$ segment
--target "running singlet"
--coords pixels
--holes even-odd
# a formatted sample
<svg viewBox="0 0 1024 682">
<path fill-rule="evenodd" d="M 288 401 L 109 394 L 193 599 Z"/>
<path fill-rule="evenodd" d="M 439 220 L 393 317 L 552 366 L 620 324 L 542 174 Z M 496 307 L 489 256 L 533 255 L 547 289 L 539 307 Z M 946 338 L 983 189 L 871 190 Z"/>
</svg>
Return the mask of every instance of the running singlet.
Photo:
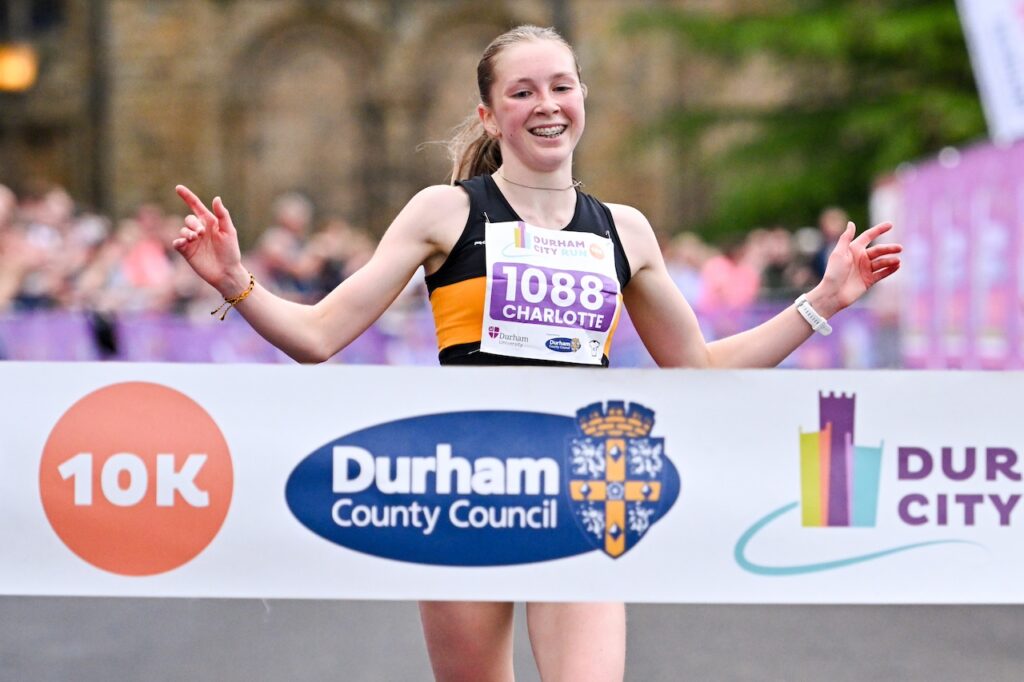
<svg viewBox="0 0 1024 682">
<path fill-rule="evenodd" d="M 607 365 L 611 340 L 621 307 L 621 291 L 628 282 L 631 273 L 608 207 L 578 189 L 574 217 L 562 231 L 526 226 L 505 199 L 489 174 L 458 182 L 470 197 L 470 213 L 464 230 L 443 265 L 426 279 L 437 332 L 440 364 L 538 365 L 587 364 Z M 577 267 L 570 260 L 581 250 L 600 255 L 610 246 L 614 259 L 581 258 Z M 488 256 L 488 238 L 512 240 L 513 244 L 493 244 Z M 530 245 L 536 246 L 537 257 L 529 256 Z M 488 260 L 491 266 L 492 282 L 488 283 Z M 488 340 L 480 347 L 484 333 Z M 521 333 L 524 328 L 535 333 Z"/>
</svg>

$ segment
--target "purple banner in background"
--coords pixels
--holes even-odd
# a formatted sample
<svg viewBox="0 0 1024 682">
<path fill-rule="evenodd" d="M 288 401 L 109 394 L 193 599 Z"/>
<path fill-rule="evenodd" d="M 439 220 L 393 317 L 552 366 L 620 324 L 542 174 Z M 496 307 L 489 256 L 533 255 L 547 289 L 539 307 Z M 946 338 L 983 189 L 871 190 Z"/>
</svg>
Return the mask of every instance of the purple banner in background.
<svg viewBox="0 0 1024 682">
<path fill-rule="evenodd" d="M 895 177 L 903 224 L 896 236 L 906 247 L 901 277 L 903 364 L 908 367 L 932 368 L 1013 369 L 1023 366 L 1021 304 L 1024 299 L 1024 236 L 1024 141 L 1008 147 L 981 144 L 959 152 L 950 149 L 937 158 L 902 171 Z"/>
<path fill-rule="evenodd" d="M 162 362 L 221 363 L 244 362 L 265 363 L 292 362 L 287 356 L 257 335 L 242 319 L 229 318 L 224 322 L 204 319 L 198 321 L 171 315 L 123 315 L 107 321 L 83 313 L 57 312 L 0 316 L 0 359 L 27 361 L 89 361 L 104 360 Z M 869 368 L 883 366 L 882 359 L 891 355 L 882 346 L 891 337 L 870 309 L 856 308 L 845 311 L 833 321 L 834 333 L 827 337 L 816 334 L 781 364 L 787 368 Z M 430 310 L 387 315 L 330 361 L 350 364 L 437 365 L 437 347 Z M 615 332 L 611 364 L 617 368 L 656 366 L 625 312 Z M 781 306 L 765 305 L 743 312 L 701 317 L 702 329 L 708 341 L 763 322 L 779 312 Z"/>
</svg>

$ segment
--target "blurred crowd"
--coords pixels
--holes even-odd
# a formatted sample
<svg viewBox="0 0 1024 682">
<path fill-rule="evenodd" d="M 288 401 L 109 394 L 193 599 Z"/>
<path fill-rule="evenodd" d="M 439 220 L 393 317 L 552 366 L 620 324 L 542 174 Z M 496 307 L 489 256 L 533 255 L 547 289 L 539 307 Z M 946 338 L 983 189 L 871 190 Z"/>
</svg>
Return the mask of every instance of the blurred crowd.
<svg viewBox="0 0 1024 682">
<path fill-rule="evenodd" d="M 121 312 L 205 315 L 221 302 L 218 294 L 198 278 L 170 246 L 183 223 L 183 216 L 165 213 L 158 205 L 143 204 L 130 216 L 119 220 L 79 210 L 71 196 L 60 186 L 31 187 L 19 195 L 0 184 L 0 314 L 59 309 L 87 311 L 96 316 L 112 316 Z M 685 232 L 663 239 L 663 250 L 672 277 L 699 315 L 714 315 L 745 310 L 759 303 L 787 303 L 819 281 L 829 252 L 846 224 L 847 216 L 840 208 L 823 210 L 818 225 L 791 230 L 781 226 L 754 229 L 724 245 L 712 246 L 693 233 Z M 243 256 L 246 265 L 264 286 L 291 300 L 310 302 L 318 300 L 367 261 L 376 245 L 372 235 L 337 216 L 318 220 L 311 201 L 299 193 L 287 193 L 274 200 L 272 221 Z M 396 310 L 412 310 L 426 306 L 426 292 L 419 274 L 395 304 Z"/>
<path fill-rule="evenodd" d="M 829 207 L 821 213 L 818 226 L 802 227 L 793 231 L 782 226 L 758 227 L 717 247 L 709 245 L 692 232 L 683 232 L 662 243 L 665 259 L 672 278 L 699 315 L 714 315 L 745 310 L 759 303 L 786 304 L 811 288 L 821 279 L 831 250 L 847 225 L 848 216 L 841 208 Z"/>
<path fill-rule="evenodd" d="M 17 313 L 56 309 L 89 311 L 101 314 L 145 312 L 191 315 L 210 310 L 221 300 L 218 294 L 199 279 L 170 246 L 184 222 L 181 215 L 166 214 L 157 204 L 141 204 L 131 216 L 115 221 L 106 216 L 80 211 L 65 189 L 53 186 L 31 189 L 18 196 L 0 184 L 0 311 Z M 314 232 L 313 204 L 299 194 L 285 194 L 274 202 L 274 221 L 243 257 L 248 267 L 265 286 L 295 301 L 316 301 L 366 261 L 376 244 L 369 234 L 337 218 L 326 219 Z"/>
</svg>

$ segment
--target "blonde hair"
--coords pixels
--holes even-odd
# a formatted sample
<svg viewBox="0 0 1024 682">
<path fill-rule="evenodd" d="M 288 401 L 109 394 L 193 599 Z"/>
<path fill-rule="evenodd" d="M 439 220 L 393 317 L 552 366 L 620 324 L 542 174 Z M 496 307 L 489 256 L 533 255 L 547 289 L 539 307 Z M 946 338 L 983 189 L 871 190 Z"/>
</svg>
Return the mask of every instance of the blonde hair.
<svg viewBox="0 0 1024 682">
<path fill-rule="evenodd" d="M 497 139 L 486 132 L 475 111 L 457 126 L 447 144 L 448 153 L 452 163 L 451 182 L 496 171 L 502 162 L 500 146 Z M 566 47 L 573 56 L 577 77 L 582 78 L 577 56 L 571 45 L 553 28 L 546 28 L 530 25 L 522 25 L 509 30 L 493 40 L 484 51 L 477 67 L 477 78 L 480 102 L 488 108 L 492 106 L 491 91 L 494 81 L 494 63 L 497 57 L 505 48 L 526 41 L 552 40 Z"/>
</svg>

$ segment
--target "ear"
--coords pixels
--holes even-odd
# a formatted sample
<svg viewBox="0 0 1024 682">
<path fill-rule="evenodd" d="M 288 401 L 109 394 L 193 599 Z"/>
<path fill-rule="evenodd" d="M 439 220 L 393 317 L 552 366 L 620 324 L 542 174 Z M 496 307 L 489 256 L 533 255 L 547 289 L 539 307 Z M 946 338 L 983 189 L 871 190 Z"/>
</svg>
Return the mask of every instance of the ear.
<svg viewBox="0 0 1024 682">
<path fill-rule="evenodd" d="M 586 84 L 581 82 L 580 84 L 583 97 L 584 97 L 585 100 L 588 94 L 588 88 Z"/>
<path fill-rule="evenodd" d="M 485 132 L 490 137 L 496 139 L 500 137 L 500 130 L 498 125 L 490 108 L 482 103 L 478 103 L 477 109 L 477 113 Z"/>
</svg>

